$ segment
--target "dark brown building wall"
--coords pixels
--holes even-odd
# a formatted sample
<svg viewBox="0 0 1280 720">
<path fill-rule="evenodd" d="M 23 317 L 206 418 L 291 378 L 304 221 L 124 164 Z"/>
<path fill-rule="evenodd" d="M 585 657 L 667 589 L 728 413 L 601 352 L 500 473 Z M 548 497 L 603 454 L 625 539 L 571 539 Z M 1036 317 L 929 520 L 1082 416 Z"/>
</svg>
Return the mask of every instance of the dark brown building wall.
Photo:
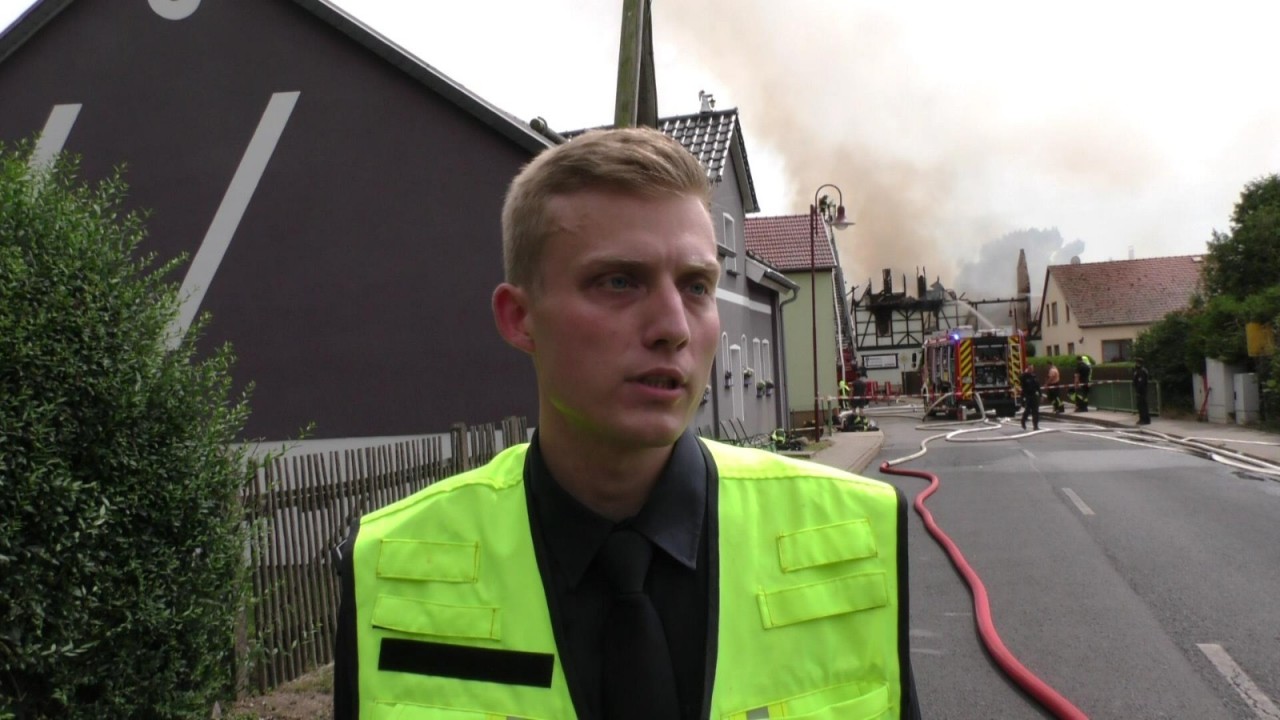
<svg viewBox="0 0 1280 720">
<path fill-rule="evenodd" d="M 316 438 L 414 434 L 442 431 L 453 421 L 479 422 L 513 414 L 536 415 L 532 372 L 527 359 L 501 342 L 493 328 L 487 298 L 501 276 L 499 213 L 506 184 L 532 154 L 289 0 L 206 0 L 187 20 L 169 21 L 154 15 L 145 0 L 78 0 L 0 65 L 0 139 L 11 141 L 38 133 L 55 103 L 84 104 L 65 147 L 83 156 L 86 178 L 103 177 L 113 165 L 127 162 L 132 204 L 153 211 L 146 250 L 165 258 L 196 253 L 273 92 L 300 92 L 296 105 L 200 308 L 214 316 L 201 348 L 232 342 L 239 357 L 235 378 L 256 383 L 247 437 L 284 438 L 314 420 Z"/>
</svg>

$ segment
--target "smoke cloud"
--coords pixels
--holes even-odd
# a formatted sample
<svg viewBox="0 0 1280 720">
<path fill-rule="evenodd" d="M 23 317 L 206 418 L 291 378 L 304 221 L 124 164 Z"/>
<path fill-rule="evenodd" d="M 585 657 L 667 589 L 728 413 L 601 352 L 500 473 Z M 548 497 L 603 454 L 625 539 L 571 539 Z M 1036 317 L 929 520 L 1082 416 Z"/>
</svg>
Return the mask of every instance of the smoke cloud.
<svg viewBox="0 0 1280 720">
<path fill-rule="evenodd" d="M 970 299 L 1014 298 L 1016 269 L 1019 251 L 1025 251 L 1032 296 L 1038 296 L 1042 293 L 1045 271 L 1049 265 L 1066 263 L 1084 251 L 1084 241 L 1079 239 L 1066 243 L 1057 228 L 1045 229 L 1028 229 L 1011 232 L 981 246 L 975 260 L 962 263 L 952 287 L 959 294 L 964 294 Z"/>
<path fill-rule="evenodd" d="M 1019 243 L 1025 241 L 1034 294 L 1049 258 L 1081 252 L 1083 241 L 1066 244 L 1057 230 L 1022 230 L 1018 228 L 1059 225 L 1057 217 L 1029 217 L 1026 199 L 1072 202 L 1071 191 L 1136 191 L 1162 164 L 1139 133 L 1112 118 L 1103 123 L 1083 113 L 1025 121 L 1000 119 L 997 103 L 979 83 L 948 82 L 915 63 L 919 40 L 876 6 L 798 0 L 790 4 L 769 0 L 704 0 L 654 4 L 655 34 L 714 72 L 725 88 L 708 87 L 739 108 L 750 155 L 753 147 L 766 145 L 781 156 L 791 195 L 787 208 L 765 208 L 769 213 L 806 213 L 820 184 L 836 183 L 856 227 L 836 234 L 848 281 L 859 285 L 890 267 L 897 281 L 923 265 L 946 286 L 979 298 L 1013 296 Z M 1031 182 L 1051 177 L 1057 185 Z"/>
</svg>

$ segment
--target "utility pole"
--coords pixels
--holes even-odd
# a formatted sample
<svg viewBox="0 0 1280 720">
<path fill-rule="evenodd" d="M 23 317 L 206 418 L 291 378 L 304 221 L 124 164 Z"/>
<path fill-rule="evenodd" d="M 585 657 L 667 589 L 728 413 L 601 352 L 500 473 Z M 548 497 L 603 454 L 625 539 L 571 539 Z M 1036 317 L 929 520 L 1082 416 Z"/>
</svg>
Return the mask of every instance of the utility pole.
<svg viewBox="0 0 1280 720">
<path fill-rule="evenodd" d="M 650 0 L 623 0 L 623 9 L 614 122 L 615 127 L 657 126 L 656 82 L 654 73 L 653 60 Z"/>
</svg>

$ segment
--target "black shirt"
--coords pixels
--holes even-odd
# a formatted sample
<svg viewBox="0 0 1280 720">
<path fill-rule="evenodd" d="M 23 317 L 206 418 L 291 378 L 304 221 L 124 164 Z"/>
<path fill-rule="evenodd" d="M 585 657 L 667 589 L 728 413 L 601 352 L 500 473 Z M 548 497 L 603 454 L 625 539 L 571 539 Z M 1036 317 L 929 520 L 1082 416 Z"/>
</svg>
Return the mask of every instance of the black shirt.
<svg viewBox="0 0 1280 720">
<path fill-rule="evenodd" d="M 645 587 L 663 623 L 674 672 L 682 719 L 693 720 L 703 716 L 708 673 L 708 617 L 711 612 L 709 547 L 712 539 L 708 511 L 714 507 L 714 491 L 701 445 L 691 432 L 680 437 L 646 504 L 635 517 L 624 521 L 656 546 Z M 601 717 L 601 639 L 611 591 L 594 558 L 616 524 L 585 507 L 560 487 L 543 462 L 536 434 L 526 459 L 525 474 L 534 544 L 563 669 L 580 720 L 595 720 Z"/>
</svg>

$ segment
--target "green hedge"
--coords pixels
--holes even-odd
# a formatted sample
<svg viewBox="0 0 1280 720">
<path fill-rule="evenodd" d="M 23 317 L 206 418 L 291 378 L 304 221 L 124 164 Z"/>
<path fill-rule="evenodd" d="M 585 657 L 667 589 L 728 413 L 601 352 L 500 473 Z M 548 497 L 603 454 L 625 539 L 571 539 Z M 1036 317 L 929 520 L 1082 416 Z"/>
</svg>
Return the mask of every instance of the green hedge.
<svg viewBox="0 0 1280 720">
<path fill-rule="evenodd" d="M 246 396 L 233 393 L 227 373 L 233 357 L 227 347 L 203 361 L 194 359 L 190 336 L 176 351 L 166 351 L 165 337 L 179 307 L 174 286 L 164 280 L 177 266 L 159 266 L 135 253 L 145 233 L 141 216 L 121 211 L 126 188 L 118 175 L 92 187 L 77 180 L 75 162 L 61 159 L 49 172 L 30 172 L 25 150 L 0 149 L 0 441 L 0 717 L 141 718 L 208 717 L 212 703 L 229 689 L 234 621 L 244 595 L 246 538 L 237 496 L 250 476 L 242 453 L 227 450 L 247 418 Z"/>
</svg>

